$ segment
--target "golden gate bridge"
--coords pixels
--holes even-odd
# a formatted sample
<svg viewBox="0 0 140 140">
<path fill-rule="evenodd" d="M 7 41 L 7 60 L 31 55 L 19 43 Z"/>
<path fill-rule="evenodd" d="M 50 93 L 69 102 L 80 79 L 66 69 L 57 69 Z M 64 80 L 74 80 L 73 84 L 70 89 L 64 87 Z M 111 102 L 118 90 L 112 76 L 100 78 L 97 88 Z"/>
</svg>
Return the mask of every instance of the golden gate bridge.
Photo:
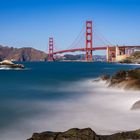
<svg viewBox="0 0 140 140">
<path fill-rule="evenodd" d="M 131 55 L 134 51 L 136 49 L 140 49 L 140 46 L 120 46 L 110 45 L 111 43 L 107 41 L 108 44 L 103 45 L 101 46 L 93 47 L 93 28 L 92 21 L 86 21 L 86 30 L 84 27 L 82 30 L 80 33 L 80 34 L 72 44 L 72 45 L 76 47 L 76 48 L 70 48 L 62 50 L 56 51 L 54 51 L 54 41 L 53 37 L 50 37 L 49 40 L 49 48 L 48 57 L 48 61 L 54 61 L 54 55 L 65 53 L 81 51 L 81 52 L 85 52 L 85 61 L 90 62 L 94 61 L 93 60 L 93 51 L 105 50 L 106 52 L 106 60 L 110 62 L 115 62 L 120 61 L 126 58 Z M 85 38 L 84 41 L 85 42 L 81 45 L 78 43 L 82 40 L 83 36 Z M 84 46 L 82 47 L 78 47 L 76 46 L 82 46 L 84 44 Z M 82 35 L 80 38 L 79 36 L 82 34 Z M 81 32 L 84 31 L 84 33 Z M 103 42 L 102 40 L 101 42 Z"/>
</svg>

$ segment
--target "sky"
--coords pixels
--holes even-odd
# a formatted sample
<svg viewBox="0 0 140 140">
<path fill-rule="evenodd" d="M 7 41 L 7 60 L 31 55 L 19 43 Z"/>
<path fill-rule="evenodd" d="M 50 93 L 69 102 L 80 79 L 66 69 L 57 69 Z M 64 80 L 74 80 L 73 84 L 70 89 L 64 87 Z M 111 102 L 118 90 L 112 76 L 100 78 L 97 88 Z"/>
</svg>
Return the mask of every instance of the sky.
<svg viewBox="0 0 140 140">
<path fill-rule="evenodd" d="M 69 46 L 75 39 L 84 25 L 86 20 L 93 20 L 93 29 L 96 28 L 111 44 L 116 45 L 140 45 L 140 32 L 139 28 L 140 24 L 140 0 L 0 0 L 0 44 L 6 46 L 21 48 L 22 47 L 33 47 L 40 50 L 47 51 L 48 43 L 48 38 L 53 37 L 55 41 L 55 46 L 58 50 L 68 48 Z M 93 42 L 94 40 L 94 34 L 93 36 Z"/>
</svg>

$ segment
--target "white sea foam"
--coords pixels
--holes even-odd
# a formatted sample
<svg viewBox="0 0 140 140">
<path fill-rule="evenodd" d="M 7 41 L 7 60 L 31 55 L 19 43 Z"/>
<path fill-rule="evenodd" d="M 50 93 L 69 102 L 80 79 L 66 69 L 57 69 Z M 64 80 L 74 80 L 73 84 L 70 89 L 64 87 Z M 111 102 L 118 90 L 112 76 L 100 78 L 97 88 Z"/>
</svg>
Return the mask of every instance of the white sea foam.
<svg viewBox="0 0 140 140">
<path fill-rule="evenodd" d="M 0 70 L 10 70 L 12 68 L 0 67 Z"/>
<path fill-rule="evenodd" d="M 33 114 L 33 116 L 28 118 L 23 118 L 15 125 L 8 128 L 1 134 L 0 139 L 5 140 L 24 140 L 30 137 L 33 132 L 38 132 L 50 130 L 55 131 L 64 131 L 70 128 L 77 127 L 81 128 L 90 127 L 99 134 L 110 134 L 121 131 L 132 130 L 140 128 L 140 111 L 131 111 L 130 109 L 133 104 L 140 99 L 140 95 L 138 91 L 128 91 L 115 89 L 111 88 L 107 88 L 105 82 L 101 81 L 97 82 L 93 82 L 90 78 L 89 80 L 85 80 L 80 82 L 76 82 L 72 84 L 68 84 L 67 86 L 62 86 L 58 89 L 61 91 L 70 91 L 82 93 L 82 96 L 79 96 L 79 98 L 57 101 L 51 101 L 45 102 L 47 101 L 37 102 L 38 101 L 30 102 L 26 101 L 27 107 L 31 105 L 36 108 L 43 110 L 38 114 Z M 22 103 L 25 104 L 25 102 Z"/>
<path fill-rule="evenodd" d="M 0 67 L 0 70 L 24 70 L 20 68 L 12 68 L 4 67 Z"/>
</svg>

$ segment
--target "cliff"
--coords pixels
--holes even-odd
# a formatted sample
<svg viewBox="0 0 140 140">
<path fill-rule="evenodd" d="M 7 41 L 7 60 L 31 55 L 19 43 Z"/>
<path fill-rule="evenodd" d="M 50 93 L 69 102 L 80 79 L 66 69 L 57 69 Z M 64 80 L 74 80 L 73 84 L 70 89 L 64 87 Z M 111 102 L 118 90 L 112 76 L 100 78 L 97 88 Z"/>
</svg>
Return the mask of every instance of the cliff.
<svg viewBox="0 0 140 140">
<path fill-rule="evenodd" d="M 81 129 L 80 129 L 75 128 L 71 129 L 65 132 L 51 132 L 35 133 L 33 134 L 32 138 L 28 139 L 29 140 L 140 140 L 140 130 L 126 132 L 118 133 L 112 135 L 108 135 L 104 136 L 96 134 L 93 130 L 89 128 Z"/>
<path fill-rule="evenodd" d="M 33 48 L 16 48 L 4 46 L 0 45 L 0 61 L 5 60 L 3 59 L 18 61 L 44 61 L 46 57 L 46 53 L 42 52 L 44 51 L 37 50 Z"/>
</svg>

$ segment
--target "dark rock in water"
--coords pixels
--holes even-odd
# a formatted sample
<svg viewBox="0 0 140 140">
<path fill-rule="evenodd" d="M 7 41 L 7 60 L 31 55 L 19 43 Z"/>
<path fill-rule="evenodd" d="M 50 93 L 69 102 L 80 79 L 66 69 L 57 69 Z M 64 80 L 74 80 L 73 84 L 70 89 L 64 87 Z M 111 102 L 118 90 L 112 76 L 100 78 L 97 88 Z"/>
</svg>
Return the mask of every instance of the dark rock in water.
<svg viewBox="0 0 140 140">
<path fill-rule="evenodd" d="M 32 138 L 28 139 L 29 140 L 140 140 L 140 130 L 126 132 L 118 133 L 110 135 L 99 135 L 95 133 L 92 129 L 88 128 L 82 129 L 74 128 L 72 129 L 71 129 L 65 132 L 51 132 L 35 133 L 33 134 Z"/>
<path fill-rule="evenodd" d="M 96 79 L 95 79 L 91 82 L 98 82 L 102 79 L 98 78 Z"/>
<path fill-rule="evenodd" d="M 110 81 L 110 75 L 104 75 L 99 78 L 93 80 L 92 82 L 98 82 L 102 80 L 104 81 L 108 81 L 106 82 Z"/>
<path fill-rule="evenodd" d="M 25 68 L 24 65 L 20 64 L 15 64 L 9 60 L 3 60 L 5 61 L 1 61 L 0 64 L 0 68 L 13 68 L 13 69 L 17 68 L 24 69 Z"/>
<path fill-rule="evenodd" d="M 125 71 L 126 70 L 122 70 L 118 72 L 114 75 L 111 77 L 109 87 L 118 87 L 126 89 L 133 89 L 140 90 L 140 68 L 137 68 L 137 69 Z"/>
<path fill-rule="evenodd" d="M 136 102 L 132 105 L 131 111 L 132 110 L 139 110 L 140 108 L 140 100 Z"/>
<path fill-rule="evenodd" d="M 110 75 L 104 75 L 100 77 L 102 79 L 100 80 L 106 81 L 104 80 L 109 80 L 110 79 Z"/>
</svg>

